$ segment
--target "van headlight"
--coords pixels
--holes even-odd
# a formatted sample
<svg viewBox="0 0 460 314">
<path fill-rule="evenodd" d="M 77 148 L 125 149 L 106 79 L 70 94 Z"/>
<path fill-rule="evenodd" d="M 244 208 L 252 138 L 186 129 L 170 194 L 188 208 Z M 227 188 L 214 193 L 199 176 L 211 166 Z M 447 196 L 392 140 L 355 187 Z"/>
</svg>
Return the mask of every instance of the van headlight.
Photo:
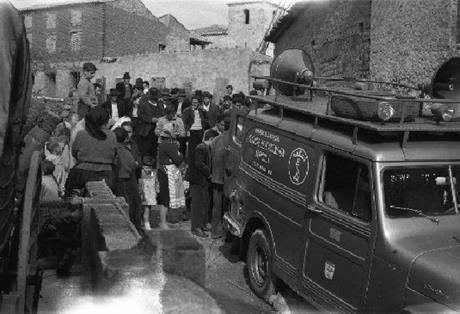
<svg viewBox="0 0 460 314">
<path fill-rule="evenodd" d="M 433 103 L 431 107 L 431 111 L 435 117 L 437 121 L 449 121 L 453 118 L 455 111 L 454 106 L 450 104 L 434 103 Z"/>
<path fill-rule="evenodd" d="M 395 111 L 393 107 L 390 103 L 386 102 L 380 102 L 378 105 L 378 109 L 377 114 L 380 120 L 381 119 L 383 121 L 387 121 L 394 115 Z"/>
</svg>

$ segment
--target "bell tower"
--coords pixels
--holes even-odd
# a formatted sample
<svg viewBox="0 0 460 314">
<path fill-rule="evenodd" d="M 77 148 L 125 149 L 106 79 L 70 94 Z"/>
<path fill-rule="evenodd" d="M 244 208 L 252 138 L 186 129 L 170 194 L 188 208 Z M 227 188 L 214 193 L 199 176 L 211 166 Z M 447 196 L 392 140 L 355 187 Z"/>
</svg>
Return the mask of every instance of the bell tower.
<svg viewBox="0 0 460 314">
<path fill-rule="evenodd" d="M 263 40 L 267 30 L 275 18 L 280 7 L 268 1 L 243 1 L 241 2 L 237 2 L 227 3 L 228 7 L 228 36 L 233 39 L 238 47 L 246 47 L 256 51 Z"/>
</svg>

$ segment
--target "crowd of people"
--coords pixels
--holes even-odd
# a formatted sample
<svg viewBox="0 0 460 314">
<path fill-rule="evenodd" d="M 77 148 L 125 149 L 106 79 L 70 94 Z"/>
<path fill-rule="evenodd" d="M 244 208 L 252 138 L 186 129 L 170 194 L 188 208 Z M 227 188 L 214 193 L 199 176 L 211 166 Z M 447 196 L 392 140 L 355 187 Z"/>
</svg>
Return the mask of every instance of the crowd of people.
<svg viewBox="0 0 460 314">
<path fill-rule="evenodd" d="M 222 216 L 226 203 L 223 191 L 226 150 L 229 138 L 228 133 L 232 112 L 237 110 L 247 115 L 252 104 L 243 93 L 233 94 L 233 86 L 227 85 L 225 97 L 214 101 L 212 94 L 206 91 L 196 90 L 188 96 L 183 88 L 162 89 L 150 88 L 148 81 L 137 78 L 134 85 L 130 83 L 131 78 L 128 72 L 124 73 L 123 78 L 104 98 L 101 86 L 91 82 L 97 70 L 93 63 L 85 63 L 77 90 L 71 92 L 69 96 L 70 102 L 63 107 L 69 113 L 64 115 L 65 119 L 56 129 L 46 146 L 45 152 L 46 160 L 43 167 L 42 197 L 45 201 L 82 194 L 87 181 L 104 180 L 117 196 L 123 196 L 128 204 L 130 221 L 140 230 L 151 230 L 149 214 L 153 208 L 158 209 L 160 219 L 159 228 L 171 228 L 166 218 L 169 208 L 183 209 L 183 220 L 191 219 L 191 230 L 194 235 L 207 238 L 210 231 L 213 238 L 223 237 Z"/>
</svg>

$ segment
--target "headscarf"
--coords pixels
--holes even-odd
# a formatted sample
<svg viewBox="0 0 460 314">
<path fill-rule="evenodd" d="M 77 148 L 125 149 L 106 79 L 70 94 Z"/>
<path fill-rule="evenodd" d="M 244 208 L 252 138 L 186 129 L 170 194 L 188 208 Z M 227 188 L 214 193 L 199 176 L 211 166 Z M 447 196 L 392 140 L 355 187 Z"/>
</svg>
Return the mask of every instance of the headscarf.
<svg viewBox="0 0 460 314">
<path fill-rule="evenodd" d="M 102 129 L 102 126 L 109 121 L 109 113 L 104 108 L 100 106 L 96 106 L 89 111 L 85 116 L 85 128 L 89 134 L 91 136 L 99 140 L 104 140 L 108 137 Z"/>
</svg>

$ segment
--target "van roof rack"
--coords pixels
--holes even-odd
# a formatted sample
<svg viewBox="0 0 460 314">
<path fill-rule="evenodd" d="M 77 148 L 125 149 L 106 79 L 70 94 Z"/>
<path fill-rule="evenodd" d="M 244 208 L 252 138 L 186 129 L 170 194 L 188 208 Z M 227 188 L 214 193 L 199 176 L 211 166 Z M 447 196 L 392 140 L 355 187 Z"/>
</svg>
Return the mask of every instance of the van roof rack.
<svg viewBox="0 0 460 314">
<path fill-rule="evenodd" d="M 303 95 L 303 98 L 298 96 L 272 95 L 261 96 L 249 95 L 248 97 L 258 102 L 268 104 L 280 108 L 281 119 L 283 119 L 285 109 L 303 114 L 314 118 L 314 127 L 317 128 L 321 120 L 325 120 L 347 125 L 353 128 L 352 140 L 356 145 L 359 129 L 364 129 L 376 132 L 393 132 L 402 133 L 403 136 L 401 145 L 404 147 L 407 143 L 411 132 L 424 133 L 460 133 L 460 121 L 441 122 L 431 117 L 418 116 L 412 121 L 405 121 L 405 109 L 408 104 L 419 103 L 420 107 L 424 103 L 460 104 L 460 100 L 442 99 L 432 99 L 418 98 L 395 94 L 396 97 L 392 98 L 381 96 L 367 95 L 361 91 L 357 91 L 350 89 L 342 89 L 322 87 L 317 87 L 309 85 L 295 83 L 265 76 L 252 76 L 256 79 L 265 79 L 272 83 L 277 83 L 288 84 L 298 88 L 310 90 L 310 97 Z M 331 109 L 331 95 L 336 95 L 349 96 L 372 100 L 383 101 L 387 102 L 391 104 L 396 102 L 402 105 L 401 116 L 399 121 L 390 122 L 362 120 L 339 116 L 333 113 Z M 313 96 L 313 91 L 326 93 L 326 97 Z"/>
</svg>

